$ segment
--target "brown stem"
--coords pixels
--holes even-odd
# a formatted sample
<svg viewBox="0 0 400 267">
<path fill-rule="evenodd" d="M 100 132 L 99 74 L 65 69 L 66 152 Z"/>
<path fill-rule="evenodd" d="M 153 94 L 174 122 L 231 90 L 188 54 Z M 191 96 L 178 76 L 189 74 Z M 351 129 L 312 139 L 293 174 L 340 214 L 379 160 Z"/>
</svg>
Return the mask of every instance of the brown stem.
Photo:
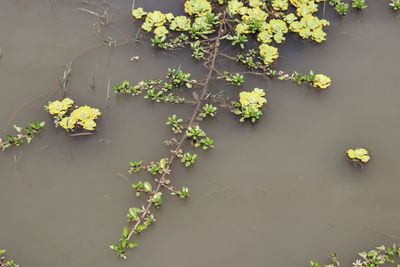
<svg viewBox="0 0 400 267">
<path fill-rule="evenodd" d="M 215 70 L 214 68 L 216 60 L 219 50 L 221 38 L 223 35 L 226 12 L 225 10 L 220 21 L 220 25 L 217 37 L 215 38 L 215 42 L 214 49 L 212 53 L 212 57 L 209 66 L 209 71 L 203 86 L 201 94 L 194 109 L 193 113 L 189 122 L 188 127 L 193 126 L 199 114 L 203 101 L 206 100 L 206 96 L 208 91 L 210 81 Z M 130 232 L 127 239 L 130 240 L 136 229 L 142 222 L 146 217 L 150 210 L 153 205 L 150 199 L 149 202 L 142 213 L 142 214 Z M 164 172 L 161 176 L 153 193 L 153 194 L 157 194 L 161 189 L 164 185 L 168 174 Z M 178 143 L 174 151 L 178 151 L 183 145 L 188 136 L 184 133 Z M 168 165 L 167 169 L 170 169 L 172 164 L 177 158 L 176 154 L 172 152 L 170 156 L 168 161 Z"/>
</svg>

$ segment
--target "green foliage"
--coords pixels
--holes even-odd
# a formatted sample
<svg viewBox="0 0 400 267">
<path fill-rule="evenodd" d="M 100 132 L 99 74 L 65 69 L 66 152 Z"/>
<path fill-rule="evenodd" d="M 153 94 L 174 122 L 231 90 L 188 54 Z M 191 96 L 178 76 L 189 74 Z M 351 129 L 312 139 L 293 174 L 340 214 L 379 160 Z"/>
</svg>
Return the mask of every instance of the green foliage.
<svg viewBox="0 0 400 267">
<path fill-rule="evenodd" d="M 125 259 L 127 258 L 125 254 L 126 249 L 129 248 L 133 248 L 137 246 L 138 245 L 136 242 L 132 241 L 129 240 L 129 231 L 127 227 L 124 227 L 122 232 L 121 235 L 119 244 L 114 244 L 109 247 L 117 254 L 117 255 L 123 259 Z"/>
<path fill-rule="evenodd" d="M 234 73 L 224 72 L 224 77 L 226 81 L 227 82 L 234 85 L 239 86 L 244 83 L 244 76 L 242 74 L 238 73 L 232 74 Z"/>
<path fill-rule="evenodd" d="M 0 138 L 0 147 L 3 151 L 12 147 L 17 147 L 21 145 L 25 142 L 28 144 L 30 144 L 33 138 L 37 135 L 38 135 L 45 125 L 45 122 L 41 121 L 42 122 L 38 122 L 30 123 L 28 126 L 24 127 L 20 127 L 15 125 L 13 126 L 16 132 L 17 132 L 15 136 L 11 135 L 7 135 L 4 139 Z"/>
<path fill-rule="evenodd" d="M 257 59 L 257 54 L 256 50 L 252 49 L 251 49 L 246 52 L 248 53 L 244 53 L 242 52 L 237 54 L 236 59 L 239 62 L 243 64 L 252 70 L 257 68 L 256 57 Z"/>
<path fill-rule="evenodd" d="M 365 9 L 369 6 L 366 4 L 366 0 L 352 0 L 352 6 L 354 9 L 361 10 Z"/>
<path fill-rule="evenodd" d="M 399 245 L 395 244 L 387 248 L 384 246 L 376 247 L 376 249 L 366 252 L 362 252 L 358 254 L 361 257 L 353 263 L 353 267 L 375 267 L 383 265 L 395 265 L 395 259 L 400 259 L 400 249 Z M 336 253 L 332 253 L 330 258 L 331 262 L 323 267 L 338 267 L 341 265 L 337 258 Z M 322 267 L 319 263 L 312 261 L 310 261 L 310 267 Z"/>
<path fill-rule="evenodd" d="M 263 89 L 255 88 L 251 91 L 242 91 L 232 98 L 230 94 L 224 95 L 222 91 L 216 94 L 210 91 L 212 80 L 224 79 L 227 83 L 239 86 L 243 84 L 245 79 L 244 74 L 253 74 L 268 78 L 277 77 L 282 80 L 289 80 L 300 84 L 305 83 L 322 90 L 331 86 L 331 78 L 323 74 L 303 74 L 295 72 L 291 75 L 282 70 L 275 69 L 274 64 L 279 57 L 278 46 L 287 41 L 286 35 L 293 33 L 304 39 L 308 39 L 318 43 L 326 40 L 325 29 L 330 22 L 317 16 L 324 0 L 251 0 L 247 1 L 231 0 L 185 0 L 183 4 L 185 14 L 176 15 L 155 10 L 150 12 L 137 8 L 132 11 L 132 16 L 141 22 L 141 29 L 151 34 L 152 45 L 165 50 L 175 51 L 181 48 L 190 48 L 194 59 L 200 60 L 209 72 L 197 80 L 192 79 L 192 75 L 179 69 L 169 69 L 165 79 L 142 81 L 132 86 L 126 80 L 115 87 L 115 93 L 137 95 L 143 94 L 145 98 L 156 102 L 189 104 L 193 106 L 192 114 L 187 119 L 179 118 L 174 114 L 168 117 L 166 123 L 172 130 L 174 136 L 163 142 L 170 147 L 168 156 L 158 161 L 151 161 L 146 165 L 141 161 L 131 162 L 129 173 L 136 173 L 144 169 L 153 175 L 151 182 L 136 181 L 132 186 L 138 196 L 145 195 L 147 204 L 140 209 L 132 208 L 128 210 L 128 220 L 134 223 L 128 235 L 127 240 L 134 234 L 139 234 L 148 228 L 155 220 L 151 210 L 160 207 L 163 202 L 163 189 L 180 198 L 188 198 L 190 189 L 183 187 L 178 191 L 171 183 L 172 164 L 180 160 L 187 168 L 196 162 L 198 156 L 183 149 L 189 143 L 196 148 L 209 149 L 214 147 L 214 142 L 200 126 L 204 118 L 217 116 L 217 109 L 224 108 L 228 109 L 240 117 L 241 122 L 247 120 L 253 123 L 263 116 L 263 107 L 267 102 Z M 232 73 L 220 69 L 218 62 L 223 59 L 244 65 L 250 71 L 239 73 Z M 326 0 L 342 15 L 347 14 L 349 5 L 341 0 Z M 186 99 L 176 94 L 174 90 L 183 88 L 192 89 L 192 99 Z M 364 5 L 362 0 L 352 0 L 355 8 L 363 9 Z M 120 254 L 125 254 L 125 248 L 119 243 Z M 331 261 L 337 260 L 335 255 Z"/>
<path fill-rule="evenodd" d="M 143 161 L 133 161 L 135 162 L 130 162 L 129 164 L 131 168 L 130 169 L 128 172 L 131 174 L 134 173 L 139 172 L 143 167 L 142 165 Z"/>
<path fill-rule="evenodd" d="M 200 60 L 204 59 L 205 53 L 206 53 L 206 49 L 202 46 L 200 41 L 190 42 L 190 46 L 192 50 L 192 55 L 195 59 Z"/>
<path fill-rule="evenodd" d="M 199 125 L 197 125 L 193 127 L 191 126 L 187 129 L 186 134 L 188 138 L 194 141 L 198 141 L 201 137 L 205 137 L 206 135 L 206 133 L 201 129 Z"/>
<path fill-rule="evenodd" d="M 240 48 L 243 49 L 245 48 L 245 45 L 248 41 L 248 39 L 246 35 L 238 34 L 234 35 L 229 35 L 227 36 L 227 40 L 231 41 L 232 45 L 234 46 L 239 45 Z"/>
<path fill-rule="evenodd" d="M 184 199 L 189 197 L 189 188 L 185 187 L 182 187 L 182 189 L 177 191 L 176 190 L 176 194 L 179 198 Z"/>
<path fill-rule="evenodd" d="M 174 103 L 183 103 L 185 99 L 183 97 L 175 95 L 172 91 L 179 88 L 192 88 L 193 84 L 195 84 L 195 80 L 190 79 L 191 75 L 190 73 L 186 73 L 179 69 L 168 69 L 166 80 L 159 79 L 157 80 L 152 80 L 142 81 L 132 86 L 130 84 L 128 81 L 124 81 L 114 87 L 115 93 L 120 94 L 129 94 L 134 96 L 139 95 L 145 91 L 144 98 L 155 102 Z"/>
<path fill-rule="evenodd" d="M 185 153 L 182 155 L 181 162 L 186 166 L 184 167 L 188 167 L 194 164 L 197 157 L 197 156 L 198 155 L 189 153 Z"/>
<path fill-rule="evenodd" d="M 216 116 L 217 111 L 217 107 L 214 106 L 210 104 L 205 104 L 202 109 L 202 113 L 201 111 L 200 116 L 204 118 L 208 117 L 212 117 Z"/>
<path fill-rule="evenodd" d="M 312 83 L 315 79 L 316 76 L 313 71 L 309 71 L 311 72 L 308 74 L 303 74 L 295 72 L 292 75 L 292 77 L 297 84 L 301 84 L 305 82 Z"/>
<path fill-rule="evenodd" d="M 170 69 L 169 67 L 168 71 L 167 78 L 171 81 L 172 85 L 178 87 L 182 87 L 184 86 L 188 88 L 192 88 L 192 85 L 194 81 L 190 79 L 191 75 L 190 73 L 186 73 L 184 72 L 180 69 Z"/>
<path fill-rule="evenodd" d="M 390 7 L 392 7 L 392 9 L 396 11 L 400 10 L 400 0 L 391 0 L 390 4 L 389 2 Z"/>
<path fill-rule="evenodd" d="M 138 208 L 134 207 L 132 209 L 131 207 L 128 211 L 127 217 L 129 222 L 135 222 L 139 220 L 140 212 L 141 214 L 142 210 Z"/>
<path fill-rule="evenodd" d="M 6 252 L 6 250 L 2 249 L 0 249 L 0 267 L 19 267 L 19 265 L 15 263 L 15 261 L 11 259 L 6 259 L 6 256 L 4 256 Z"/>
<path fill-rule="evenodd" d="M 166 124 L 171 126 L 172 131 L 176 134 L 181 133 L 183 128 L 182 124 L 183 120 L 184 119 L 178 118 L 176 114 L 171 115 L 173 116 L 169 116 L 167 121 Z"/>
<path fill-rule="evenodd" d="M 152 196 L 151 201 L 154 205 L 154 206 L 158 208 L 158 207 L 162 205 L 163 201 L 162 200 L 162 192 L 158 192 Z"/>
<path fill-rule="evenodd" d="M 130 85 L 129 81 L 125 80 L 121 82 L 121 84 L 114 86 L 114 89 L 116 93 L 123 93 L 127 94 L 138 95 L 142 93 L 142 88 L 141 84 L 138 84 L 134 86 L 130 86 Z"/>
<path fill-rule="evenodd" d="M 195 143 L 194 146 L 197 147 L 202 147 L 204 151 L 205 150 L 206 150 L 210 148 L 214 148 L 214 140 L 207 136 L 207 137 L 201 139 L 200 142 Z"/>
<path fill-rule="evenodd" d="M 349 6 L 350 5 L 346 3 L 341 0 L 329 0 L 329 4 L 334 7 L 335 11 L 342 16 L 346 16 L 348 12 Z"/>
</svg>

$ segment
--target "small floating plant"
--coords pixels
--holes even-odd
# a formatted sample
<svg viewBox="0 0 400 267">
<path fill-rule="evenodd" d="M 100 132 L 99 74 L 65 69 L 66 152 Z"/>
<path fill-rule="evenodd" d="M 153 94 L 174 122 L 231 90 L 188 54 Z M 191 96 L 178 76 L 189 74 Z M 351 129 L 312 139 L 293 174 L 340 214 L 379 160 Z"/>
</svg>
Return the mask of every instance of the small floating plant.
<svg viewBox="0 0 400 267">
<path fill-rule="evenodd" d="M 73 107 L 74 102 L 71 98 L 66 98 L 61 101 L 57 100 L 49 102 L 45 109 L 49 114 L 53 116 L 55 126 L 63 128 L 66 132 L 80 132 L 85 131 L 90 133 L 95 130 L 97 125 L 96 120 L 101 116 L 101 112 L 97 109 L 86 105 L 84 106 L 77 106 Z"/>
<path fill-rule="evenodd" d="M 363 148 L 356 148 L 354 149 L 348 149 L 346 152 L 348 159 L 352 161 L 354 163 L 358 165 L 362 165 L 367 164 L 370 160 L 371 158 L 367 149 Z"/>
</svg>

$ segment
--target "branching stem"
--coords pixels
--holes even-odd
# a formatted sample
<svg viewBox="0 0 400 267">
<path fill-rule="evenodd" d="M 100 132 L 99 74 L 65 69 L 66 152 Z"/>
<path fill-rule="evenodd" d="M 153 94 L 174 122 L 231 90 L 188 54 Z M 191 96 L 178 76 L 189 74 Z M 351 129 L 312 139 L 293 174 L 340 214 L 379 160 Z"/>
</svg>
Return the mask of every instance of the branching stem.
<svg viewBox="0 0 400 267">
<path fill-rule="evenodd" d="M 209 87 L 209 84 L 215 71 L 215 64 L 219 51 L 220 46 L 220 42 L 223 36 L 224 32 L 224 27 L 226 15 L 226 12 L 224 12 L 220 20 L 220 25 L 217 36 L 215 38 L 213 47 L 212 56 L 208 66 L 209 70 L 208 74 L 204 83 L 203 84 L 201 94 L 197 101 L 197 105 L 195 107 L 190 120 L 187 127 L 193 126 L 200 113 L 203 102 L 207 99 L 207 95 Z M 146 217 L 153 205 L 153 201 L 149 200 L 147 205 L 139 218 L 130 232 L 127 239 L 130 240 L 136 229 L 143 221 Z M 173 151 L 172 150 L 168 162 L 168 169 L 170 169 L 173 162 L 177 159 L 177 155 L 173 152 L 180 150 L 184 144 L 188 136 L 184 132 Z M 161 176 L 157 183 L 157 186 L 152 194 L 157 194 L 164 187 L 166 179 L 169 173 L 164 172 Z"/>
</svg>

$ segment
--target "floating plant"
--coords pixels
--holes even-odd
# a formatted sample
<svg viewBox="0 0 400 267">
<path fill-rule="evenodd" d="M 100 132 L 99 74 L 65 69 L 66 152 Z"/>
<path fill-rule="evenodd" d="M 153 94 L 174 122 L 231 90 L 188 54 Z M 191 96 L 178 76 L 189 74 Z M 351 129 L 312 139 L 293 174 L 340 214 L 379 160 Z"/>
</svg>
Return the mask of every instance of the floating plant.
<svg viewBox="0 0 400 267">
<path fill-rule="evenodd" d="M 346 152 L 347 156 L 353 163 L 360 164 L 365 164 L 369 162 L 370 160 L 370 156 L 368 150 L 367 150 L 364 148 L 356 148 L 354 149 L 348 149 Z"/>
<path fill-rule="evenodd" d="M 63 128 L 66 132 L 75 132 L 84 131 L 91 132 L 96 129 L 96 120 L 100 117 L 101 113 L 98 109 L 87 106 L 77 106 L 73 107 L 74 102 L 71 98 L 66 98 L 61 101 L 57 100 L 50 102 L 45 106 L 45 110 L 51 115 L 53 116 L 55 126 Z"/>
</svg>

